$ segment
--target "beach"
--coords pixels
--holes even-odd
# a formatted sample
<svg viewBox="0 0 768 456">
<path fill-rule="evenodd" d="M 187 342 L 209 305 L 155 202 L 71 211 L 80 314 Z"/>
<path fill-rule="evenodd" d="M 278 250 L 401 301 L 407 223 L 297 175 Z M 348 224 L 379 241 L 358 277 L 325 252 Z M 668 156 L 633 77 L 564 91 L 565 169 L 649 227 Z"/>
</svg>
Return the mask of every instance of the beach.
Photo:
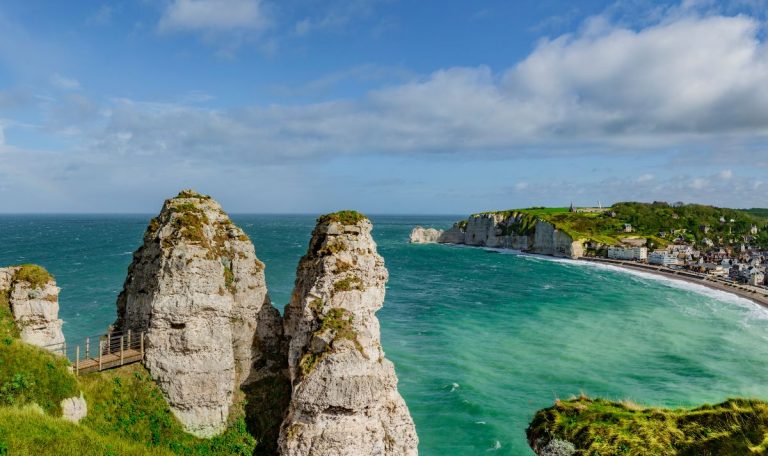
<svg viewBox="0 0 768 456">
<path fill-rule="evenodd" d="M 747 285 L 729 282 L 713 277 L 682 270 L 677 270 L 656 265 L 603 258 L 585 257 L 580 257 L 576 261 L 585 261 L 611 265 L 620 268 L 644 272 L 665 277 L 670 279 L 679 280 L 704 286 L 713 289 L 733 294 L 752 301 L 764 307 L 768 308 L 768 289 L 762 289 Z"/>
</svg>

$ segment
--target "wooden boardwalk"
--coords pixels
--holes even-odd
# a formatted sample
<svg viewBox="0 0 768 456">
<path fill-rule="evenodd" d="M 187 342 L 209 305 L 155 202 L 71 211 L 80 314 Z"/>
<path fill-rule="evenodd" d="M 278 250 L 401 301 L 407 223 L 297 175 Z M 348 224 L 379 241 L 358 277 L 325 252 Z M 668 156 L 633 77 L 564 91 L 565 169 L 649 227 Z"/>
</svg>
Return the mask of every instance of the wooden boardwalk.
<svg viewBox="0 0 768 456">
<path fill-rule="evenodd" d="M 81 344 L 72 345 L 65 343 L 44 347 L 53 352 L 67 357 L 71 364 L 76 375 L 106 370 L 134 363 L 143 361 L 145 333 L 133 334 L 130 330 L 125 333 L 115 332 L 85 338 Z M 96 346 L 92 348 L 91 344 L 92 340 Z"/>
</svg>

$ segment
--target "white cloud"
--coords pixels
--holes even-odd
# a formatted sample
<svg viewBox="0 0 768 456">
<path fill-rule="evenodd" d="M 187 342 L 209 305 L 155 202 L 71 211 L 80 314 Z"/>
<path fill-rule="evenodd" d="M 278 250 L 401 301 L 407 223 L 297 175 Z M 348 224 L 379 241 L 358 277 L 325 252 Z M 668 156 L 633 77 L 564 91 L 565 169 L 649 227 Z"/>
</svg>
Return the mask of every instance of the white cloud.
<svg viewBox="0 0 768 456">
<path fill-rule="evenodd" d="M 56 73 L 51 77 L 50 81 L 53 86 L 59 89 L 64 90 L 80 90 L 81 86 L 79 81 L 73 78 L 66 77 Z"/>
<path fill-rule="evenodd" d="M 593 20 L 578 33 L 540 42 L 527 58 L 505 71 L 496 73 L 486 66 L 447 68 L 408 82 L 374 90 L 358 98 L 292 105 L 248 106 L 232 109 L 211 109 L 183 99 L 181 103 L 151 103 L 134 100 L 117 100 L 99 107 L 77 98 L 68 103 L 78 116 L 65 111 L 52 119 L 69 119 L 55 130 L 84 132 L 84 149 L 124 154 L 187 157 L 214 161 L 224 157 L 248 164 L 348 154 L 408 154 L 451 153 L 474 157 L 480 154 L 509 157 L 583 154 L 586 149 L 595 154 L 616 154 L 628 151 L 669 149 L 688 150 L 699 141 L 716 142 L 727 138 L 727 146 L 717 153 L 731 158 L 730 146 L 764 140 L 768 131 L 768 56 L 757 21 L 745 16 L 684 16 L 635 31 L 602 20 Z M 221 4 L 212 0 L 176 0 L 169 8 L 167 21 L 199 28 L 252 23 L 259 10 L 258 2 L 233 1 L 232 5 L 249 4 L 234 22 L 226 18 L 237 7 L 229 8 L 224 16 L 203 18 L 206 9 Z M 342 78 L 357 77 L 357 69 L 347 75 L 336 73 L 313 88 L 321 91 Z M 642 175 L 637 182 L 651 182 L 653 176 Z M 88 125 L 72 125 L 76 120 Z"/>
<path fill-rule="evenodd" d="M 637 178 L 637 181 L 638 183 L 642 183 L 651 181 L 656 177 L 652 174 L 643 174 Z"/>
<path fill-rule="evenodd" d="M 529 187 L 529 183 L 528 182 L 520 181 L 522 182 L 517 182 L 514 187 L 516 190 L 521 191 L 526 189 Z"/>
<path fill-rule="evenodd" d="M 212 31 L 216 32 L 251 29 L 260 29 L 266 26 L 268 22 L 265 16 L 260 0 L 174 0 L 168 6 L 160 20 L 158 27 L 160 31 Z"/>
<path fill-rule="evenodd" d="M 707 183 L 707 180 L 702 178 L 695 178 L 690 181 L 689 185 L 692 189 L 696 190 L 700 190 L 706 187 Z"/>
<path fill-rule="evenodd" d="M 297 22 L 294 26 L 294 33 L 299 36 L 304 36 L 316 31 L 328 29 L 335 29 L 343 27 L 357 20 L 370 16 L 373 12 L 376 6 L 382 0 L 326 0 L 323 4 L 324 8 L 322 13 L 314 17 L 306 17 Z"/>
<path fill-rule="evenodd" d="M 733 178 L 733 174 L 732 170 L 728 169 L 724 170 L 719 173 L 718 172 L 718 177 L 723 180 L 729 180 Z"/>
</svg>

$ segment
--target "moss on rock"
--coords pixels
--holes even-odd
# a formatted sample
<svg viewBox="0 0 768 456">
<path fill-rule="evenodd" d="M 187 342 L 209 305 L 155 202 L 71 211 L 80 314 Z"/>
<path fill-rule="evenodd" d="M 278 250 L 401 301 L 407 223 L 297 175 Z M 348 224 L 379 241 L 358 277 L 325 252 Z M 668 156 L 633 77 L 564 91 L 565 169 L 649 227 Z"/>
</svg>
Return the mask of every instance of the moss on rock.
<svg viewBox="0 0 768 456">
<path fill-rule="evenodd" d="M 24 264 L 19 266 L 19 268 L 14 276 L 14 281 L 23 281 L 28 283 L 33 288 L 42 288 L 53 278 L 47 270 L 41 266 L 32 264 Z"/>
<path fill-rule="evenodd" d="M 575 455 L 680 456 L 717 455 L 763 455 L 768 453 L 768 403 L 756 400 L 734 399 L 715 405 L 707 405 L 693 409 L 643 408 L 631 403 L 592 399 L 583 396 L 565 401 L 557 401 L 554 406 L 537 412 L 527 430 L 528 441 L 534 449 L 541 449 L 554 439 L 571 442 L 576 450 Z"/>
<path fill-rule="evenodd" d="M 320 216 L 317 220 L 318 225 L 332 222 L 336 222 L 345 225 L 353 225 L 368 219 L 365 215 L 353 210 L 344 210 Z"/>
</svg>

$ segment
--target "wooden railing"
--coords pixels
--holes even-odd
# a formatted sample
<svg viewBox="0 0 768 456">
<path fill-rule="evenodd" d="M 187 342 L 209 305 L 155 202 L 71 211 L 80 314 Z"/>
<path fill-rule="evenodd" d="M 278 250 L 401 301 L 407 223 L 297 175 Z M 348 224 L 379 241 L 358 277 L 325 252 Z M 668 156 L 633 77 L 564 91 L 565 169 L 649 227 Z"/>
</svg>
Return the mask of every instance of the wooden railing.
<svg viewBox="0 0 768 456">
<path fill-rule="evenodd" d="M 112 332 L 101 335 L 87 337 L 79 344 L 74 345 L 65 343 L 46 346 L 45 348 L 52 352 L 66 357 L 71 362 L 76 374 L 86 373 L 110 369 L 142 361 L 144 356 L 145 332 L 135 333 L 129 330 L 125 332 Z"/>
</svg>

